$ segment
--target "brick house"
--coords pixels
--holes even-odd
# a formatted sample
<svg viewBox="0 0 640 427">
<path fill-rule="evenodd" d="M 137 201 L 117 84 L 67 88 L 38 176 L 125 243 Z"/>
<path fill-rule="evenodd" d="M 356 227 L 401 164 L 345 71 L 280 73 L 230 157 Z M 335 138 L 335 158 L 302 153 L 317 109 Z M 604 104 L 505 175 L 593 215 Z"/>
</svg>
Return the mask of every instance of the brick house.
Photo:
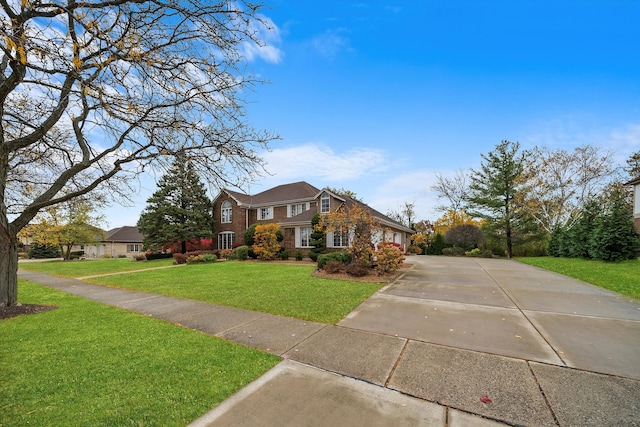
<svg viewBox="0 0 640 427">
<path fill-rule="evenodd" d="M 356 204 L 367 209 L 378 221 L 384 230 L 386 240 L 400 244 L 406 251 L 410 243 L 410 237 L 413 231 L 366 205 L 349 197 L 336 194 L 328 190 L 320 190 L 306 182 L 302 181 L 294 183 L 277 186 L 254 195 L 249 195 L 224 188 L 213 200 L 213 213 L 215 236 L 213 242 L 215 249 L 231 249 L 235 243 L 242 243 L 245 230 L 254 223 L 278 223 L 284 236 L 282 247 L 292 255 L 299 250 L 305 257 L 310 249 L 311 220 L 316 213 L 328 213 L 341 207 Z M 327 233 L 327 248 L 342 248 L 349 245 L 339 234 Z M 382 240 L 382 229 L 377 234 L 374 244 Z"/>
<path fill-rule="evenodd" d="M 640 177 L 638 177 L 624 184 L 626 186 L 632 186 L 633 190 L 633 216 L 636 227 L 640 232 Z"/>
</svg>

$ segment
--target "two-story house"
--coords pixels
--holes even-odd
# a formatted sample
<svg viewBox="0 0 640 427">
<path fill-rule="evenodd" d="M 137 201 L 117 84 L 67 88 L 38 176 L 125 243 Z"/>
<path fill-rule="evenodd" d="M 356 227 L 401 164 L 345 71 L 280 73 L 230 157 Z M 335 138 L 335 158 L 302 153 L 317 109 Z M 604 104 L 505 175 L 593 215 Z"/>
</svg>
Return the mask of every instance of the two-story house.
<svg viewBox="0 0 640 427">
<path fill-rule="evenodd" d="M 312 230 L 311 221 L 315 213 L 326 214 L 344 206 L 356 204 L 367 209 L 376 219 L 383 229 L 378 232 L 376 244 L 383 239 L 383 231 L 385 240 L 397 243 L 406 251 L 410 243 L 410 237 L 413 231 L 366 205 L 349 197 L 337 194 L 327 190 L 320 190 L 304 181 L 277 186 L 254 195 L 249 195 L 224 188 L 213 200 L 214 229 L 216 234 L 213 245 L 218 249 L 231 249 L 235 243 L 242 243 L 245 230 L 254 223 L 278 223 L 284 236 L 282 247 L 292 254 L 299 251 L 306 255 L 311 247 L 310 238 Z M 327 248 L 340 248 L 347 247 L 349 243 L 338 233 L 327 233 Z"/>
<path fill-rule="evenodd" d="M 638 177 L 624 184 L 626 186 L 632 186 L 633 192 L 633 215 L 635 224 L 638 231 L 640 231 L 640 177 Z"/>
</svg>

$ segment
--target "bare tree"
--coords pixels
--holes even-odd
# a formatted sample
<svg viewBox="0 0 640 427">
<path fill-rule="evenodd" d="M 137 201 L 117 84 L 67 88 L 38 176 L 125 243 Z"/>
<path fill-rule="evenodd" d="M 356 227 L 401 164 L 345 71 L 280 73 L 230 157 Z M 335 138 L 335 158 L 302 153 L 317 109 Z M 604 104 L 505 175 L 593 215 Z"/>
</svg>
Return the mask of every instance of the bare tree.
<svg viewBox="0 0 640 427">
<path fill-rule="evenodd" d="M 539 224 L 549 233 L 560 228 L 572 225 L 578 218 L 585 201 L 597 195 L 614 176 L 612 154 L 592 145 L 585 145 L 576 148 L 570 152 L 560 149 L 554 150 L 544 147 L 535 147 L 527 158 L 523 174 L 526 189 L 520 202 L 532 215 Z"/>
<path fill-rule="evenodd" d="M 431 186 L 431 190 L 436 192 L 438 199 L 447 202 L 434 208 L 439 211 L 445 212 L 450 210 L 457 214 L 462 211 L 468 196 L 470 183 L 469 175 L 467 171 L 459 170 L 454 175 L 447 177 L 438 172 L 436 175 L 436 183 Z"/>
<path fill-rule="evenodd" d="M 263 40 L 272 23 L 259 13 L 261 6 L 249 1 L 98 0 L 90 2 L 45 2 L 38 1 L 0 2 L 2 29 L 0 70 L 0 305 L 11 305 L 17 302 L 17 233 L 42 209 L 88 193 L 96 189 L 120 198 L 132 194 L 128 184 L 146 169 L 169 163 L 175 154 L 185 155 L 212 182 L 236 185 L 260 172 L 262 163 L 256 151 L 278 136 L 251 128 L 245 116 L 243 96 L 258 81 L 246 71 L 247 57 L 264 48 Z"/>
<path fill-rule="evenodd" d="M 415 215 L 415 203 L 404 202 L 404 205 L 401 211 L 397 212 L 392 210 L 388 211 L 387 216 L 392 219 L 396 221 L 409 228 L 413 228 L 416 220 Z"/>
</svg>

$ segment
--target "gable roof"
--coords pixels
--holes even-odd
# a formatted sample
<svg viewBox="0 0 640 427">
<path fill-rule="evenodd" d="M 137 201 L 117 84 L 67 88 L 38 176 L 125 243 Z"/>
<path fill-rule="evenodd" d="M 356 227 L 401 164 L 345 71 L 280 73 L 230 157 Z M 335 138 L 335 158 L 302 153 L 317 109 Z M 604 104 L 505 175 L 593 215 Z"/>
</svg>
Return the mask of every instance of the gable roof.
<svg viewBox="0 0 640 427">
<path fill-rule="evenodd" d="M 287 184 L 277 186 L 254 195 L 249 195 L 239 192 L 223 188 L 222 192 L 226 193 L 235 200 L 240 205 L 245 205 L 250 208 L 260 206 L 264 206 L 278 204 L 285 204 L 313 200 L 320 190 L 304 181 Z"/>
<path fill-rule="evenodd" d="M 143 234 L 139 231 L 137 227 L 131 226 L 124 226 L 122 227 L 113 229 L 108 231 L 105 241 L 112 242 L 142 242 L 144 238 Z"/>
<path fill-rule="evenodd" d="M 397 221 L 392 219 L 364 203 L 352 198 L 348 196 L 342 196 L 345 200 L 344 206 L 350 208 L 354 206 L 358 206 L 363 209 L 369 212 L 372 216 L 380 221 L 382 225 L 392 226 L 393 227 L 409 233 L 414 233 L 414 230 L 407 227 Z"/>
</svg>

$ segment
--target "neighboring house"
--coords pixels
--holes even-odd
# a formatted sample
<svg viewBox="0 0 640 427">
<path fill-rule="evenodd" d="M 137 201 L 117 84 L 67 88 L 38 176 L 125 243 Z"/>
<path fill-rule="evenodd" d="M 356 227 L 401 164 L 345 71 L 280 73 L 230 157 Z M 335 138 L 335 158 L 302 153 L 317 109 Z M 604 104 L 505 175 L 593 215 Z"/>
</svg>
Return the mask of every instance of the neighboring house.
<svg viewBox="0 0 640 427">
<path fill-rule="evenodd" d="M 139 232 L 137 227 L 131 226 L 125 226 L 107 231 L 107 237 L 103 240 L 94 244 L 77 245 L 72 248 L 72 251 L 84 251 L 85 258 L 100 258 L 104 257 L 109 258 L 115 258 L 123 256 L 132 257 L 137 254 L 143 253 L 143 235 Z"/>
<path fill-rule="evenodd" d="M 364 204 L 349 197 L 340 195 L 327 190 L 320 190 L 305 182 L 298 182 L 278 186 L 254 195 L 250 195 L 226 189 L 222 190 L 213 201 L 214 229 L 216 233 L 213 243 L 216 249 L 231 249 L 236 243 L 242 244 L 245 230 L 254 223 L 278 223 L 285 238 L 281 244 L 292 256 L 298 250 L 306 256 L 310 248 L 310 236 L 312 231 L 311 220 L 316 213 L 326 214 L 344 206 L 349 207 L 356 204 L 367 209 L 377 220 L 385 231 L 385 240 L 399 243 L 405 252 L 410 244 L 410 237 L 413 231 Z M 327 233 L 325 245 L 329 248 L 344 248 L 350 244 L 338 233 Z M 382 240 L 382 229 L 377 234 L 377 243 Z"/>
<path fill-rule="evenodd" d="M 640 232 L 640 177 L 638 177 L 624 184 L 626 186 L 633 186 L 633 216 L 636 227 Z"/>
</svg>

